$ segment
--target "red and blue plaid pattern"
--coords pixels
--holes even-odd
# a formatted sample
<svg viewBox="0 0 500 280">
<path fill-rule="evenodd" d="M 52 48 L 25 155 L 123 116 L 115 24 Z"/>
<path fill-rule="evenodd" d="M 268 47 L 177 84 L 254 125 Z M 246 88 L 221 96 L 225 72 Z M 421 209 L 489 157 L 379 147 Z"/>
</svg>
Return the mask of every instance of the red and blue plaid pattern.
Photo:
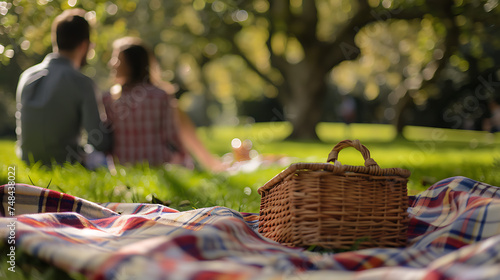
<svg viewBox="0 0 500 280">
<path fill-rule="evenodd" d="M 258 216 L 250 213 L 240 213 L 224 207 L 214 207 L 182 212 L 161 205 L 112 203 L 99 205 L 76 197 L 54 191 L 26 185 L 16 185 L 16 216 L 0 218 L 0 235 L 6 241 L 9 233 L 7 226 L 13 219 L 17 219 L 16 230 L 17 248 L 68 272 L 80 272 L 90 279 L 278 279 L 284 277 L 303 279 L 485 279 L 500 278 L 500 188 L 462 177 L 453 177 L 437 183 L 419 195 L 411 198 L 410 208 L 409 243 L 405 248 L 379 248 L 332 254 L 321 254 L 284 246 L 261 237 L 257 232 Z M 7 206 L 7 187 L 2 185 L 0 192 L 2 203 L 0 210 L 4 217 Z"/>
</svg>

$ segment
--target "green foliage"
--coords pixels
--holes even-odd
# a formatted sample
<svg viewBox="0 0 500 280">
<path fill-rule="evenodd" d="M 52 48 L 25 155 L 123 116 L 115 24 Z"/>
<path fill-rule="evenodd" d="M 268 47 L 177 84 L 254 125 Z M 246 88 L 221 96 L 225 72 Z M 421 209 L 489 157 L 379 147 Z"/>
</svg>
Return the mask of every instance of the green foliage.
<svg viewBox="0 0 500 280">
<path fill-rule="evenodd" d="M 293 64 L 301 60 L 302 43 L 296 40 L 297 33 L 307 26 L 300 27 L 289 18 L 293 16 L 302 16 L 305 12 L 302 1 L 292 1 L 288 4 L 276 4 L 285 9 L 289 9 L 291 14 L 287 16 L 287 11 L 271 10 L 269 2 L 263 0 L 243 1 L 225 0 L 209 1 L 205 0 L 185 1 L 140 1 L 136 0 L 100 1 L 85 0 L 77 1 L 54 0 L 50 1 L 25 1 L 15 0 L 11 2 L 0 2 L 2 17 L 0 25 L 0 42 L 0 58 L 6 64 L 11 60 L 25 68 L 37 62 L 39 58 L 51 50 L 50 27 L 53 18 L 63 10 L 74 7 L 89 10 L 88 19 L 94 23 L 92 39 L 96 44 L 95 53 L 91 55 L 90 66 L 85 72 L 95 78 L 105 89 L 108 85 L 106 80 L 107 72 L 106 63 L 110 56 L 110 45 L 113 40 L 126 35 L 140 36 L 153 47 L 156 55 L 160 58 L 167 80 L 185 83 L 186 88 L 199 93 L 204 91 L 195 85 L 201 82 L 201 76 L 195 81 L 189 76 L 203 68 L 206 62 L 210 60 L 222 67 L 231 67 L 233 62 L 217 59 L 231 53 L 245 57 L 260 72 L 279 84 L 279 75 L 271 73 L 270 51 L 283 56 Z M 376 58 L 364 60 L 373 61 L 387 59 L 387 47 L 392 54 L 391 59 L 399 55 L 413 57 L 410 66 L 414 68 L 410 76 L 420 73 L 431 60 L 432 50 L 442 50 L 447 29 L 440 20 L 437 9 L 433 14 L 411 21 L 406 19 L 389 24 L 383 23 L 356 27 L 353 32 L 361 31 L 361 37 L 373 37 L 370 44 L 362 49 L 362 53 Z M 498 40 L 488 36 L 488 27 L 500 12 L 495 1 L 483 1 L 479 4 L 474 1 L 455 1 L 454 10 L 456 21 L 464 33 L 460 40 L 463 45 L 469 44 L 473 54 L 480 59 L 484 55 L 483 44 L 486 40 Z M 318 16 L 316 29 L 310 32 L 316 33 L 319 41 L 327 42 L 337 35 L 360 8 L 355 2 L 343 0 L 331 1 L 317 1 Z M 391 23 L 392 19 L 405 18 L 403 9 L 422 9 L 423 1 L 382 1 L 372 0 L 368 3 L 373 10 L 369 16 Z M 367 73 L 385 71 L 388 63 L 373 63 L 368 71 L 356 70 L 356 74 L 365 77 Z M 239 85 L 244 82 L 246 78 L 236 75 L 225 79 L 225 83 Z M 252 94 L 267 92 L 264 86 L 260 85 L 252 90 Z M 181 72 L 182 65 L 195 69 L 190 74 Z M 269 36 L 274 36 L 272 46 L 265 46 Z M 465 71 L 465 63 L 455 62 L 456 66 Z M 355 63 L 361 66 L 365 64 L 362 60 Z M 410 48 L 397 44 L 400 42 L 407 44 Z M 358 44 L 365 45 L 360 37 Z M 231 93 L 238 95 L 237 89 Z M 195 58 L 191 62 L 187 57 Z M 248 68 L 243 65 L 239 69 Z M 403 28 L 410 25 L 411 29 Z M 439 55 L 433 58 L 439 60 Z"/>
<path fill-rule="evenodd" d="M 126 0 L 110 1 L 72 0 L 0 1 L 0 74 L 0 95 L 14 96 L 15 83 L 21 71 L 38 62 L 51 50 L 50 27 L 52 21 L 62 10 L 74 7 L 88 10 L 87 18 L 94 23 L 92 39 L 96 46 L 89 56 L 89 64 L 83 72 L 94 79 L 104 92 L 111 86 L 106 65 L 111 55 L 111 43 L 117 38 L 128 35 L 143 37 L 160 60 L 164 80 L 178 84 L 184 93 L 180 104 L 185 110 L 199 111 L 200 107 L 195 108 L 202 94 L 207 102 L 202 108 L 214 122 L 229 123 L 238 113 L 238 101 L 279 96 L 289 112 L 293 111 L 295 90 L 314 99 L 321 98 L 313 94 L 312 83 L 304 73 L 318 73 L 310 76 L 325 76 L 333 90 L 359 96 L 371 109 L 383 112 L 371 115 L 379 122 L 397 121 L 406 103 L 416 104 L 422 110 L 431 98 L 445 98 L 434 80 L 446 63 L 448 69 L 442 78 L 452 80 L 457 84 L 475 81 L 482 72 L 494 69 L 500 43 L 496 28 L 500 11 L 497 1 L 422 1 L 370 0 L 365 3 L 345 0 L 311 1 L 221 0 L 153 1 Z M 11 113 L 14 109 L 13 102 L 0 101 Z M 13 120 L 11 116 L 2 130 L 12 130 Z M 213 103 L 221 103 L 217 110 Z"/>
</svg>

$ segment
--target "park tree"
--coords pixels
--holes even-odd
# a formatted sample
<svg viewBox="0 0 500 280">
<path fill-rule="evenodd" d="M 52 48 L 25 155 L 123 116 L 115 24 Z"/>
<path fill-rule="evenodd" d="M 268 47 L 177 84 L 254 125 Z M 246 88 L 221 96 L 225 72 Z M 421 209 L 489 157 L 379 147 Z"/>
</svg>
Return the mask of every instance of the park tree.
<svg viewBox="0 0 500 280">
<path fill-rule="evenodd" d="M 91 65 L 85 70 L 88 75 L 103 80 L 106 62 L 110 55 L 110 42 L 119 37 L 127 35 L 140 36 L 152 46 L 164 69 L 164 78 L 180 85 L 189 92 L 215 99 L 229 110 L 234 110 L 234 100 L 263 94 L 280 100 L 285 109 L 284 118 L 292 124 L 291 139 L 317 139 L 316 126 L 320 121 L 326 94 L 332 81 L 344 94 L 361 94 L 366 100 L 385 99 L 390 110 L 386 112 L 400 133 L 405 124 L 404 113 L 411 106 L 424 104 L 429 97 L 439 98 L 440 93 L 433 86 L 445 68 L 452 66 L 462 72 L 468 71 L 467 61 L 458 51 L 465 45 L 471 45 L 472 52 L 485 67 L 493 67 L 482 47 L 484 41 L 497 39 L 488 37 L 488 30 L 499 23 L 499 10 L 497 1 L 455 0 L 428 1 L 378 0 L 319 0 L 315 1 L 293 0 L 225 0 L 141 1 L 131 0 L 103 1 L 77 0 L 12 1 L 0 3 L 1 24 L 0 57 L 5 66 L 12 61 L 23 70 L 50 50 L 49 26 L 51 21 L 63 8 L 80 7 L 89 11 L 88 17 L 97 23 L 93 39 L 98 44 L 90 58 Z"/>
<path fill-rule="evenodd" d="M 412 28 L 398 30 L 398 25 L 417 24 L 421 26 L 415 32 L 422 33 L 413 40 L 406 40 L 406 46 L 399 46 L 397 57 L 406 57 L 406 64 L 400 59 L 391 62 L 393 70 L 400 71 L 396 75 L 398 82 L 390 86 L 396 105 L 394 121 L 399 134 L 404 126 L 403 112 L 412 103 L 424 98 L 423 89 L 434 82 L 451 57 L 457 52 L 460 36 L 467 36 L 466 32 L 462 33 L 459 25 L 488 25 L 496 24 L 498 20 L 498 9 L 493 1 L 455 1 L 451 0 L 435 1 L 365 1 L 300 1 L 278 0 L 269 2 L 269 8 L 261 13 L 254 13 L 257 21 L 260 16 L 265 19 L 266 46 L 271 68 L 278 70 L 279 76 L 273 79 L 270 74 L 271 70 L 259 68 L 251 58 L 246 59 L 248 65 L 264 79 L 278 88 L 278 96 L 285 106 L 287 119 L 292 123 L 293 129 L 290 139 L 317 139 L 315 128 L 320 119 L 327 88 L 327 79 L 330 71 L 344 62 L 358 59 L 362 53 L 359 45 L 363 43 L 358 35 L 363 32 L 364 38 L 369 37 L 374 33 L 380 36 L 397 38 L 403 34 L 402 40 L 413 35 L 406 33 Z M 368 45 L 364 42 L 364 51 L 380 53 L 374 57 L 384 60 L 384 46 Z M 381 87 L 387 87 L 386 82 L 380 82 L 375 86 L 379 88 L 372 91 L 369 84 L 365 84 L 365 92 L 379 91 Z M 247 57 L 244 45 L 235 43 L 235 50 L 243 57 Z M 378 66 L 372 63 L 368 72 L 373 73 Z M 431 43 L 422 47 L 420 41 Z M 460 64 L 460 58 L 456 57 L 454 63 Z M 465 31 L 475 32 L 474 28 Z M 389 66 L 383 69 L 387 73 Z M 358 78 L 362 71 L 357 73 Z"/>
</svg>

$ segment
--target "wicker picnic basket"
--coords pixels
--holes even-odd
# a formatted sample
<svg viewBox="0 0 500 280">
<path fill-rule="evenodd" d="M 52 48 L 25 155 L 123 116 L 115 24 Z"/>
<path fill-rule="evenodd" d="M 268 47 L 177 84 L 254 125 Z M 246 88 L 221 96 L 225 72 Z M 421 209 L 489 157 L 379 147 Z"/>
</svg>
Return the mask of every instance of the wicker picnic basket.
<svg viewBox="0 0 500 280">
<path fill-rule="evenodd" d="M 305 247 L 316 246 L 327 249 L 358 249 L 378 247 L 405 247 L 407 238 L 406 234 L 408 222 L 407 211 L 408 204 L 407 183 L 410 171 L 398 168 L 390 168 L 382 169 L 370 156 L 369 150 L 357 140 L 345 140 L 338 143 L 329 154 L 327 163 L 294 163 L 257 190 L 261 196 L 259 231 L 263 236 L 286 245 L 296 247 Z M 365 166 L 356 166 L 342 165 L 338 160 L 338 152 L 347 147 L 354 147 L 362 154 Z"/>
</svg>

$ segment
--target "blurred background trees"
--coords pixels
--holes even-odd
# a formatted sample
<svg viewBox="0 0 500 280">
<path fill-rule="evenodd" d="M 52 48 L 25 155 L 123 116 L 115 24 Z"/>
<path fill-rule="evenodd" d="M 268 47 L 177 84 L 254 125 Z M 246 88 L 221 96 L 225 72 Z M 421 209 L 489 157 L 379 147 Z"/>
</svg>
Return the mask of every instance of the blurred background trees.
<svg viewBox="0 0 500 280">
<path fill-rule="evenodd" d="M 443 0 L 437 1 L 409 0 L 307 0 L 153 0 L 149 1 L 129 0 L 108 1 L 74 0 L 42 0 L 32 1 L 0 1 L 0 135 L 13 134 L 15 106 L 14 96 L 18 77 L 23 70 L 41 60 L 50 50 L 50 25 L 54 17 L 64 9 L 78 7 L 88 11 L 87 18 L 94 23 L 92 39 L 96 46 L 89 56 L 89 64 L 83 72 L 94 79 L 103 92 L 111 86 L 106 65 L 111 55 L 111 44 L 114 39 L 129 35 L 141 37 L 148 43 L 161 63 L 164 79 L 177 85 L 180 104 L 198 125 L 221 124 L 232 125 L 254 121 L 290 121 L 293 127 L 291 139 L 317 139 L 315 128 L 320 121 L 342 121 L 339 106 L 346 95 L 356 101 L 356 122 L 392 123 L 400 134 L 406 124 L 457 128 L 480 129 L 482 121 L 488 114 L 487 101 L 498 92 L 500 48 L 500 10 L 497 0 Z"/>
</svg>

